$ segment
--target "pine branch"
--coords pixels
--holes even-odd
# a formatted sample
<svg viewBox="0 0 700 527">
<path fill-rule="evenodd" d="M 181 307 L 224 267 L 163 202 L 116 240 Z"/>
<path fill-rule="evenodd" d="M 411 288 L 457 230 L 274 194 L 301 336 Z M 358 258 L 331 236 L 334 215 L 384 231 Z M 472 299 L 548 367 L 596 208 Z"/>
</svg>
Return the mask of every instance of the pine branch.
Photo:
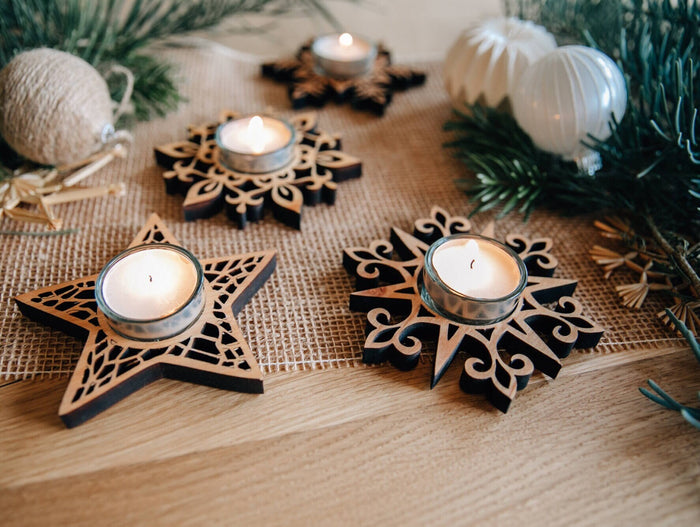
<svg viewBox="0 0 700 527">
<path fill-rule="evenodd" d="M 317 14 L 335 26 L 338 22 L 318 0 L 106 0 L 95 2 L 80 0 L 4 0 L 0 5 L 0 69 L 19 52 L 40 47 L 49 47 L 69 52 L 81 57 L 101 71 L 105 71 L 110 64 L 119 63 L 131 69 L 135 75 L 134 105 L 137 118 L 146 119 L 175 108 L 181 99 L 173 75 L 173 69 L 156 56 L 148 53 L 145 49 L 157 41 L 195 31 L 211 28 L 230 18 L 253 14 L 276 16 L 302 11 Z M 118 86 L 110 86 L 113 95 L 118 94 Z"/>
<path fill-rule="evenodd" d="M 459 186 L 469 194 L 478 205 L 473 214 L 505 203 L 500 213 L 501 217 L 517 209 L 527 217 L 536 208 L 542 206 L 555 209 L 567 214 L 585 213 L 606 208 L 623 208 L 631 206 L 624 194 L 610 191 L 616 186 L 628 187 L 628 181 L 619 182 L 608 179 L 609 185 L 601 185 L 598 181 L 578 173 L 575 163 L 564 161 L 559 157 L 538 149 L 512 116 L 477 104 L 466 108 L 465 112 L 455 111 L 453 119 L 447 122 L 444 128 L 453 134 L 453 139 L 445 143 L 475 176 L 458 180 Z"/>
<path fill-rule="evenodd" d="M 678 402 L 650 378 L 647 382 L 651 390 L 644 388 L 639 388 L 640 392 L 655 403 L 665 408 L 681 413 L 684 419 L 696 428 L 700 430 L 700 408 L 694 408 L 683 405 Z M 697 361 L 700 363 L 700 345 L 688 329 L 671 311 L 667 309 L 666 314 L 671 320 L 674 326 L 682 335 L 688 343 Z"/>
<path fill-rule="evenodd" d="M 688 258 L 688 253 L 687 248 L 682 245 L 674 246 L 668 241 L 667 237 L 663 235 L 650 216 L 646 216 L 646 222 L 654 239 L 666 254 L 685 277 L 696 292 L 700 295 L 700 276 L 697 270 L 693 268 Z"/>
</svg>

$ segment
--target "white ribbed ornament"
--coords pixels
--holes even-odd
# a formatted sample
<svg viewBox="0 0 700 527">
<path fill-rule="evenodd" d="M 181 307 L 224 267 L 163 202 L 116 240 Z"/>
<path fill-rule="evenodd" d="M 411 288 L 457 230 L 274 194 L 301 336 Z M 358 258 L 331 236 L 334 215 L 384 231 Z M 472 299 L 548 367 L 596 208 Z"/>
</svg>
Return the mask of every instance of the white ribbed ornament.
<svg viewBox="0 0 700 527">
<path fill-rule="evenodd" d="M 520 75 L 527 67 L 538 59 L 556 48 L 555 38 L 543 28 L 529 21 L 524 21 L 514 18 L 495 18 L 481 23 L 464 31 L 450 49 L 446 57 L 443 70 L 446 89 L 452 100 L 454 106 L 458 108 L 478 101 L 493 107 L 498 106 L 506 97 L 510 97 Z"/>
<path fill-rule="evenodd" d="M 529 135 L 539 148 L 577 162 L 581 170 L 591 174 L 600 168 L 600 156 L 582 144 L 582 141 L 590 141 L 589 135 L 600 140 L 606 140 L 611 133 L 609 124 L 613 115 L 619 122 L 625 113 L 627 94 L 624 77 L 617 65 L 604 53 L 585 46 L 563 46 L 540 59 L 523 73 L 513 96 L 513 112 L 518 123 Z"/>
</svg>

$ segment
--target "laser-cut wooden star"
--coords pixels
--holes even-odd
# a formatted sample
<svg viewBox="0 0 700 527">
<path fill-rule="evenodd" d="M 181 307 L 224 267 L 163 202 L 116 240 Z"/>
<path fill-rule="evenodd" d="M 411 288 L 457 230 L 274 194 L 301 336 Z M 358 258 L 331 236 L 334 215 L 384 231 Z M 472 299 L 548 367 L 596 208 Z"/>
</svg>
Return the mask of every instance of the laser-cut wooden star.
<svg viewBox="0 0 700 527">
<path fill-rule="evenodd" d="M 263 393 L 262 373 L 234 317 L 271 275 L 276 265 L 276 252 L 262 251 L 200 261 L 205 278 L 205 308 L 199 319 L 183 333 L 161 341 L 142 341 L 129 339 L 115 332 L 97 306 L 94 292 L 97 275 L 87 277 L 40 289 L 17 296 L 15 300 L 21 312 L 28 317 L 51 326 L 86 342 L 59 408 L 59 416 L 69 428 L 79 425 L 135 391 L 162 377 L 186 381 L 224 389 L 253 393 Z M 146 243 L 167 243 L 181 245 L 154 213 L 129 247 Z"/>
</svg>

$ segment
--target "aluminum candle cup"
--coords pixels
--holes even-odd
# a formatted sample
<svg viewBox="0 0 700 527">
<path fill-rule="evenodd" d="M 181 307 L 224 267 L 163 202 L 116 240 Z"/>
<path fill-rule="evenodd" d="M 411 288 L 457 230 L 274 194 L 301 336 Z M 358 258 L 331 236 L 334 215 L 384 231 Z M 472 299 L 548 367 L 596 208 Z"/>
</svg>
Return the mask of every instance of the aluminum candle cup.
<svg viewBox="0 0 700 527">
<path fill-rule="evenodd" d="M 290 163 L 293 159 L 296 142 L 296 133 L 291 124 L 284 120 L 268 116 L 255 115 L 232 120 L 222 124 L 216 130 L 215 139 L 220 151 L 220 160 L 227 167 L 237 172 L 252 173 L 267 173 L 281 168 Z"/>
<path fill-rule="evenodd" d="M 425 303 L 440 314 L 457 322 L 478 325 L 486 325 L 500 321 L 511 315 L 517 306 L 518 300 L 527 283 L 527 271 L 523 261 L 512 249 L 493 239 L 471 234 L 458 234 L 442 238 L 431 245 L 426 254 L 422 277 L 421 296 Z"/>
<path fill-rule="evenodd" d="M 126 250 L 115 257 L 105 266 L 98 276 L 95 289 L 95 295 L 98 307 L 106 317 L 109 324 L 116 332 L 128 338 L 140 340 L 161 340 L 180 334 L 192 325 L 201 315 L 205 303 L 203 271 L 197 259 L 186 249 L 175 245 L 154 243 L 136 246 Z"/>
<path fill-rule="evenodd" d="M 371 70 L 377 55 L 377 46 L 358 36 L 347 33 L 325 35 L 315 38 L 311 46 L 311 52 L 315 68 L 320 74 L 340 78 L 351 78 L 364 75 Z"/>
</svg>

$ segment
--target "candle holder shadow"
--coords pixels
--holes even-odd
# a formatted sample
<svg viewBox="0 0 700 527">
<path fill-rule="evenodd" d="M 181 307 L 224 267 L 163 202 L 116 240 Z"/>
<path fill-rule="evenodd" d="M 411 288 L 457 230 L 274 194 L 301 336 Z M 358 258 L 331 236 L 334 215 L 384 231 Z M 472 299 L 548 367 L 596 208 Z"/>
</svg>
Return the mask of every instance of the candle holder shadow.
<svg viewBox="0 0 700 527">
<path fill-rule="evenodd" d="M 381 117 L 392 100 L 395 91 L 403 90 L 424 84 L 427 74 L 411 68 L 392 64 L 390 52 L 381 44 L 377 46 L 377 54 L 372 67 L 369 73 L 351 78 L 337 78 L 325 75 L 316 70 L 311 49 L 312 40 L 301 46 L 295 57 L 262 64 L 262 76 L 288 85 L 288 93 L 293 109 L 300 109 L 308 106 L 321 107 L 330 101 L 340 104 L 348 102 L 355 109 L 374 113 Z"/>
<path fill-rule="evenodd" d="M 276 254 L 273 250 L 239 255 L 201 260 L 205 281 L 205 307 L 198 319 L 182 333 L 166 339 L 148 341 L 131 339 L 116 332 L 98 308 L 95 298 L 96 275 L 91 276 L 21 294 L 15 300 L 21 312 L 29 318 L 57 329 L 86 342 L 63 397 L 58 414 L 69 429 L 79 425 L 141 388 L 162 377 L 186 381 L 229 390 L 251 393 L 263 393 L 262 373 L 234 317 L 275 270 Z M 180 245 L 154 213 L 129 247 L 147 243 L 165 243 Z"/>
<path fill-rule="evenodd" d="M 275 219 L 300 230 L 303 205 L 316 205 L 322 201 L 334 205 L 338 183 L 350 179 L 360 177 L 362 173 L 361 160 L 341 151 L 341 136 L 317 130 L 317 117 L 315 113 L 307 113 L 294 116 L 290 121 L 296 132 L 297 141 L 291 163 L 281 168 L 267 173 L 248 173 L 232 170 L 221 162 L 221 153 L 215 138 L 216 129 L 220 124 L 239 117 L 240 114 L 225 110 L 216 123 L 188 126 L 188 140 L 155 147 L 156 162 L 167 169 L 163 174 L 167 193 L 185 195 L 183 208 L 185 221 L 210 217 L 225 209 L 226 215 L 243 229 L 249 221 L 260 221 L 265 207 L 271 208 Z"/>
<path fill-rule="evenodd" d="M 590 348 L 598 344 L 604 330 L 584 315 L 581 304 L 571 297 L 578 283 L 572 280 L 552 278 L 558 262 L 550 252 L 553 240 L 546 238 L 531 239 L 513 233 L 506 236 L 506 244 L 518 254 L 528 268 L 528 279 L 514 312 L 501 321 L 486 325 L 474 325 L 455 321 L 440 314 L 429 307 L 421 297 L 421 285 L 425 254 L 432 243 L 445 236 L 472 231 L 471 222 L 464 217 L 452 216 L 439 207 L 434 207 L 429 218 L 416 220 L 413 234 L 392 227 L 390 240 L 376 240 L 368 248 L 354 247 L 343 250 L 344 268 L 357 279 L 356 291 L 350 295 L 350 310 L 367 312 L 366 338 L 363 351 L 363 363 L 390 362 L 399 369 L 408 370 L 416 367 L 422 348 L 422 340 L 433 340 L 437 343 L 431 386 L 435 387 L 459 350 L 467 354 L 460 380 L 460 387 L 467 393 L 483 393 L 499 411 L 506 413 L 518 390 L 524 390 L 535 368 L 553 379 L 561 369 L 561 362 L 574 348 Z M 493 238 L 494 225 L 490 224 L 482 235 Z"/>
</svg>

